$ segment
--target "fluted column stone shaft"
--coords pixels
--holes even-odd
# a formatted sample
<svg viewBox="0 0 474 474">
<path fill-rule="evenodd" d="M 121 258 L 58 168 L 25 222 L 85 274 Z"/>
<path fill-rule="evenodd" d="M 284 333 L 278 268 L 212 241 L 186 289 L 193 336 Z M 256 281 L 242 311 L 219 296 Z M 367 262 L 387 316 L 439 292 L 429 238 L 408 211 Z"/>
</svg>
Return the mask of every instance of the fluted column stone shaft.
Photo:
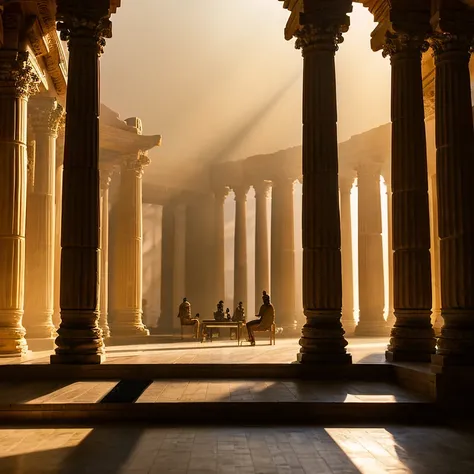
<svg viewBox="0 0 474 474">
<path fill-rule="evenodd" d="M 274 180 L 272 188 L 272 199 L 275 199 L 275 205 L 272 210 L 272 239 L 275 235 L 275 241 L 272 247 L 272 266 L 275 265 L 274 271 L 272 271 L 272 278 L 275 274 L 275 281 L 272 280 L 272 294 L 275 298 L 273 302 L 276 309 L 276 318 L 279 326 L 291 328 L 295 325 L 295 311 L 296 300 L 295 291 L 295 261 L 293 183 L 292 179 L 281 178 Z M 261 301 L 261 292 L 259 298 Z"/>
<path fill-rule="evenodd" d="M 215 293 L 219 299 L 225 300 L 225 234 L 224 236 L 225 228 L 224 203 L 229 191 L 227 187 L 223 187 L 214 191 L 214 216 L 215 238 Z"/>
<path fill-rule="evenodd" d="M 438 194 L 441 289 L 441 312 L 444 322 L 438 342 L 437 355 L 431 358 L 435 366 L 457 366 L 474 365 L 474 209 L 472 203 L 472 188 L 474 180 L 474 138 L 469 65 L 472 37 L 446 34 L 434 39 L 433 46 L 435 54 L 436 76 L 435 108 L 436 120 L 436 145 L 437 149 L 436 170 Z"/>
<path fill-rule="evenodd" d="M 351 357 L 345 350 L 347 343 L 341 323 L 342 301 L 341 243 L 339 209 L 338 174 L 337 115 L 335 65 L 335 54 L 338 42 L 342 41 L 341 32 L 348 29 L 349 19 L 346 13 L 352 10 L 352 2 L 344 0 L 327 6 L 327 11 L 314 11 L 319 5 L 305 2 L 305 13 L 301 19 L 305 25 L 297 34 L 297 47 L 303 49 L 303 201 L 302 205 L 303 265 L 303 300 L 306 323 L 303 328 L 298 360 L 303 363 L 344 364 L 351 363 Z"/>
<path fill-rule="evenodd" d="M 139 152 L 138 155 L 131 156 L 124 161 L 121 168 L 121 175 L 120 188 L 117 205 L 117 226 L 116 233 L 113 243 L 112 255 L 114 260 L 114 271 L 113 286 L 110 290 L 111 298 L 110 303 L 112 316 L 110 326 L 112 336 L 146 336 L 150 333 L 143 323 L 142 292 L 142 277 L 143 260 L 142 243 L 143 223 L 142 200 L 142 178 L 144 166 L 149 164 L 149 157 Z"/>
<path fill-rule="evenodd" d="M 234 308 L 241 301 L 245 309 L 247 309 L 247 232 L 246 221 L 247 197 L 248 187 L 245 186 L 233 187 L 235 195 L 236 208 L 235 217 L 235 232 L 234 255 Z"/>
<path fill-rule="evenodd" d="M 254 186 L 256 201 L 255 243 L 255 309 L 257 315 L 261 305 L 262 291 L 270 292 L 270 266 L 268 226 L 267 207 L 267 200 L 269 193 L 270 182 L 264 181 Z"/>
<path fill-rule="evenodd" d="M 24 310 L 25 245 L 27 173 L 27 105 L 29 96 L 36 91 L 36 83 L 38 79 L 30 64 L 28 53 L 3 48 L 0 52 L 0 280 L 1 284 L 0 299 L 0 355 L 21 355 L 26 352 L 27 346 L 22 321 Z"/>
<path fill-rule="evenodd" d="M 24 323 L 28 338 L 52 338 L 56 332 L 52 319 L 54 308 L 55 219 L 56 141 L 59 127 L 63 117 L 63 108 L 52 98 L 41 98 L 30 102 L 30 118 L 33 123 L 36 144 L 34 174 L 34 184 L 28 195 L 27 204 L 26 249 L 25 302 L 25 310 Z"/>
<path fill-rule="evenodd" d="M 359 321 L 355 330 L 356 336 L 380 336 L 388 334 L 384 317 L 384 283 L 381 208 L 380 179 L 380 165 L 372 162 L 359 166 L 358 173 L 358 249 L 359 271 Z"/>
<path fill-rule="evenodd" d="M 340 201 L 341 223 L 341 244 L 342 266 L 342 324 L 346 334 L 352 334 L 355 328 L 354 311 L 353 271 L 352 252 L 352 230 L 351 207 L 351 192 L 353 181 L 352 179 L 340 179 Z"/>
<path fill-rule="evenodd" d="M 427 159 L 421 63 L 421 53 L 428 47 L 424 40 L 424 34 L 418 36 L 403 34 L 387 34 L 385 53 L 391 55 L 392 75 L 392 165 L 391 171 L 392 183 L 392 195 L 394 279 L 394 312 L 396 321 L 392 330 L 387 355 L 387 360 L 429 361 L 435 350 L 434 332 L 431 323 L 431 306 L 432 302 L 429 209 Z"/>
<path fill-rule="evenodd" d="M 161 314 L 158 322 L 158 326 L 160 333 L 168 334 L 173 332 L 173 323 L 176 316 L 176 309 L 174 305 L 174 291 L 175 269 L 175 206 L 171 203 L 167 203 L 163 206 L 162 219 L 162 251 L 161 274 Z"/>
<path fill-rule="evenodd" d="M 387 325 L 390 329 L 395 325 L 394 304 L 394 298 L 393 253 L 392 241 L 393 233 L 392 202 L 391 177 L 390 179 L 386 181 L 387 208 L 388 254 L 388 304 Z"/>
<path fill-rule="evenodd" d="M 100 169 L 100 176 L 101 199 L 100 222 L 100 238 L 101 250 L 100 273 L 100 304 L 99 327 L 102 329 L 103 337 L 106 338 L 110 337 L 110 330 L 108 322 L 109 280 L 109 219 L 109 191 L 112 173 L 111 169 Z"/>
</svg>

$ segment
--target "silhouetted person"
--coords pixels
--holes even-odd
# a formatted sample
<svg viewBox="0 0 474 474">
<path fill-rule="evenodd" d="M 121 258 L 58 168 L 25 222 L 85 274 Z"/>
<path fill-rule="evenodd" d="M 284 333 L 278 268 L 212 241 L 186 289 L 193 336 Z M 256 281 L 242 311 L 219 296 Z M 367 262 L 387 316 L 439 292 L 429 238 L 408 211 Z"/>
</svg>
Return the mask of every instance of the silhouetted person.
<svg viewBox="0 0 474 474">
<path fill-rule="evenodd" d="M 255 338 L 253 332 L 254 330 L 261 331 L 269 330 L 274 322 L 275 320 L 275 310 L 273 306 L 270 301 L 270 296 L 264 290 L 263 292 L 262 299 L 264 304 L 260 307 L 259 314 L 255 316 L 260 319 L 250 321 L 246 324 L 248 333 L 248 339 L 252 346 L 256 345 L 255 344 Z"/>
<path fill-rule="evenodd" d="M 241 321 L 245 321 L 245 310 L 242 302 L 239 302 L 238 305 L 235 310 L 234 313 L 232 320 L 237 322 Z"/>
<path fill-rule="evenodd" d="M 214 312 L 214 319 L 217 321 L 222 321 L 225 319 L 224 308 L 224 303 L 222 300 L 218 302 L 217 306 L 217 310 L 218 311 Z"/>
<path fill-rule="evenodd" d="M 185 297 L 179 307 L 178 317 L 181 321 L 181 325 L 191 325 L 195 326 L 195 330 L 196 338 L 199 338 L 200 322 L 198 318 L 192 318 L 191 305 L 187 298 Z"/>
</svg>

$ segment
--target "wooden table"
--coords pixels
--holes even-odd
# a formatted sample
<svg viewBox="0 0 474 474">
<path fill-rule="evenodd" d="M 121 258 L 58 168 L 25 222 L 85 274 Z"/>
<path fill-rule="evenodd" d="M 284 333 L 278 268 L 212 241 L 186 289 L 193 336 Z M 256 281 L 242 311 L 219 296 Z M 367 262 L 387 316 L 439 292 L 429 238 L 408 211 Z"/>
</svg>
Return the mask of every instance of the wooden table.
<svg viewBox="0 0 474 474">
<path fill-rule="evenodd" d="M 241 334 L 241 330 L 245 323 L 244 321 L 232 321 L 226 320 L 222 321 L 218 321 L 214 319 L 206 319 L 201 321 L 201 343 L 203 342 L 204 338 L 205 329 L 207 328 L 211 329 L 209 335 L 209 339 L 212 343 L 212 328 L 228 328 L 233 329 L 234 327 L 237 331 L 237 344 L 240 345 Z"/>
</svg>

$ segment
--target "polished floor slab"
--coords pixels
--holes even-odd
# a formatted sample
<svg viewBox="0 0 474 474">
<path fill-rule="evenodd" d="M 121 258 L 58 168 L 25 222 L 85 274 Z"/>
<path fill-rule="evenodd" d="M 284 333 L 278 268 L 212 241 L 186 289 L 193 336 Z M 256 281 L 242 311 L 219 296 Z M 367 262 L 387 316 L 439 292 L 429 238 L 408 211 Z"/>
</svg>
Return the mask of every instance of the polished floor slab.
<svg viewBox="0 0 474 474">
<path fill-rule="evenodd" d="M 289 364 L 295 362 L 299 347 L 297 338 L 287 339 L 277 338 L 276 345 L 272 346 L 265 341 L 258 341 L 256 346 L 245 345 L 237 347 L 235 341 L 223 340 L 217 340 L 211 343 L 203 343 L 191 341 L 185 341 L 167 342 L 159 344 L 139 344 L 123 346 L 111 346 L 106 348 L 107 358 L 105 364 L 275 364 L 280 363 Z M 385 362 L 384 354 L 388 342 L 387 338 L 348 338 L 349 343 L 348 350 L 352 355 L 353 363 L 364 364 L 380 364 Z M 49 364 L 50 351 L 32 352 L 23 357 L 0 358 L 0 364 Z"/>
<path fill-rule="evenodd" d="M 472 430 L 464 431 L 442 427 L 402 427 L 389 425 L 375 428 L 363 426 L 330 428 L 320 427 L 204 427 L 156 428 L 117 426 L 112 427 L 43 429 L 0 429 L 0 473 L 8 474 L 213 474 L 410 474 L 466 474 L 474 472 L 474 435 Z"/>
</svg>

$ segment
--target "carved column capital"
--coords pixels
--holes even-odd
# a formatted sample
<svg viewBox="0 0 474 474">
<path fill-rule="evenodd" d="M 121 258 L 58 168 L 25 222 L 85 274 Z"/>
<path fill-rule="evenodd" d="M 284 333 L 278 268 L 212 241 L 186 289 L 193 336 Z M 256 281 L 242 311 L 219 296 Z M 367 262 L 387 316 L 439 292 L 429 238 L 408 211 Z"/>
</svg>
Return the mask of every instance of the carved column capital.
<svg viewBox="0 0 474 474">
<path fill-rule="evenodd" d="M 65 121 L 65 109 L 59 104 L 55 98 L 45 97 L 40 98 L 37 98 L 31 101 L 29 105 L 29 114 L 34 132 L 46 132 L 53 136 L 57 137 L 60 129 L 64 127 Z"/>
<path fill-rule="evenodd" d="M 340 175 L 339 180 L 339 186 L 341 195 L 344 194 L 350 194 L 354 181 L 354 177 L 341 177 Z"/>
<path fill-rule="evenodd" d="M 105 38 L 112 38 L 112 25 L 110 19 L 110 0 L 82 0 L 78 2 L 74 0 L 57 0 L 57 28 L 63 41 L 78 40 L 82 42 L 93 41 L 97 46 L 97 54 L 102 54 L 106 43 Z"/>
<path fill-rule="evenodd" d="M 38 84 L 40 80 L 39 76 L 35 72 L 30 60 L 28 52 L 21 52 L 9 50 L 0 50 L 0 95 L 11 94 L 19 98 L 27 99 L 31 96 L 37 93 L 39 89 Z"/>
<path fill-rule="evenodd" d="M 259 197 L 268 198 L 270 193 L 271 183 L 270 181 L 264 180 L 258 183 L 253 185 L 255 191 L 256 197 Z"/>
<path fill-rule="evenodd" d="M 436 60 L 440 54 L 447 53 L 455 53 L 455 52 L 468 54 L 472 52 L 474 36 L 474 34 L 468 34 L 464 33 L 460 34 L 444 33 L 436 33 L 429 38 L 434 55 Z"/>
<path fill-rule="evenodd" d="M 243 186 L 236 186 L 232 188 L 235 194 L 235 201 L 241 201 L 246 202 L 247 198 L 247 194 L 249 189 L 249 186 L 241 185 Z"/>
<path fill-rule="evenodd" d="M 420 55 L 428 50 L 430 46 L 427 40 L 427 35 L 424 33 L 387 32 L 385 36 L 385 40 L 382 51 L 383 58 L 388 56 L 393 57 L 400 53 L 411 52 Z"/>
<path fill-rule="evenodd" d="M 148 166 L 151 161 L 147 154 L 143 153 L 139 153 L 138 156 L 132 156 L 128 158 L 124 161 L 124 165 L 127 170 L 132 170 L 136 172 L 137 176 L 141 177 L 143 175 L 144 167 Z"/>
</svg>

